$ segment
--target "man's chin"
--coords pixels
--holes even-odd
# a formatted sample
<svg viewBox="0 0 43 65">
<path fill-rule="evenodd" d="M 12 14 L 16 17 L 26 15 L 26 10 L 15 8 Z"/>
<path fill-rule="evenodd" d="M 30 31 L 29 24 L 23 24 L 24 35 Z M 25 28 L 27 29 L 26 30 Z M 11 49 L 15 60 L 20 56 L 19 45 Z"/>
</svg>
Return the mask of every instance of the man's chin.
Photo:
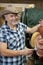
<svg viewBox="0 0 43 65">
<path fill-rule="evenodd" d="M 16 25 L 20 22 L 14 22 L 16 23 L 12 22 L 12 25 Z"/>
</svg>

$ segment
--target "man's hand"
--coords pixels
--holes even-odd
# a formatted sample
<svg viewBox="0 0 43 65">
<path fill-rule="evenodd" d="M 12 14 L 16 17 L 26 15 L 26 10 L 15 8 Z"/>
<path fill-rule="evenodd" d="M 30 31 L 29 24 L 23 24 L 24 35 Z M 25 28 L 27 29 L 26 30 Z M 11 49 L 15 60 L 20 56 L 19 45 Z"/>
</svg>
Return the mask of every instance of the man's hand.
<svg viewBox="0 0 43 65">
<path fill-rule="evenodd" d="M 30 49 L 26 48 L 22 50 L 21 51 L 22 55 L 29 55 L 33 53 L 33 49 Z"/>
</svg>

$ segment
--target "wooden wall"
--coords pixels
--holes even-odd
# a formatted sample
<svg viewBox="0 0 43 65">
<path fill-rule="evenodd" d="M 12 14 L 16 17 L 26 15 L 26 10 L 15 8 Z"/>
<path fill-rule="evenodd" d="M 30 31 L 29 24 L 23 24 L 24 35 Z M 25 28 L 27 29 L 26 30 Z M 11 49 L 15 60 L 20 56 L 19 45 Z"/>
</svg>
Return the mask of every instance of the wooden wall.
<svg viewBox="0 0 43 65">
<path fill-rule="evenodd" d="M 31 4 L 32 3 L 36 5 L 36 7 L 41 8 L 39 9 L 43 9 L 43 0 L 0 0 L 0 3 L 27 3 Z"/>
</svg>

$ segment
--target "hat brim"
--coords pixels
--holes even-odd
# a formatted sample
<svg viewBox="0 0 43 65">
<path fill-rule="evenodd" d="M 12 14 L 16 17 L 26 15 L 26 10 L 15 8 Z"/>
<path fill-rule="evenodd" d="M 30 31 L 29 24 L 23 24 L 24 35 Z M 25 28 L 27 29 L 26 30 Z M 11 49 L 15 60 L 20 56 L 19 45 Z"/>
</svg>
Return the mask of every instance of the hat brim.
<svg viewBox="0 0 43 65">
<path fill-rule="evenodd" d="M 15 12 L 7 10 L 2 10 L 0 13 L 0 17 L 1 17 L 8 14 L 12 13 L 15 14 L 19 14 L 21 12 Z"/>
</svg>

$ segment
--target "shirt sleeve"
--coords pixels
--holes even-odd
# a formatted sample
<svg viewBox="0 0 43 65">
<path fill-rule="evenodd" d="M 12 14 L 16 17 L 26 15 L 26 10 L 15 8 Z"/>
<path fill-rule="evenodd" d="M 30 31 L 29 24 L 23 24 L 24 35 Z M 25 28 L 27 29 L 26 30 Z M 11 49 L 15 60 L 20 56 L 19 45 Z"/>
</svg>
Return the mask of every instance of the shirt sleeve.
<svg viewBox="0 0 43 65">
<path fill-rule="evenodd" d="M 0 42 L 6 42 L 6 36 L 4 31 L 0 28 Z"/>
<path fill-rule="evenodd" d="M 24 32 L 26 32 L 27 28 L 27 25 L 26 25 L 22 23 L 22 27 Z"/>
</svg>

